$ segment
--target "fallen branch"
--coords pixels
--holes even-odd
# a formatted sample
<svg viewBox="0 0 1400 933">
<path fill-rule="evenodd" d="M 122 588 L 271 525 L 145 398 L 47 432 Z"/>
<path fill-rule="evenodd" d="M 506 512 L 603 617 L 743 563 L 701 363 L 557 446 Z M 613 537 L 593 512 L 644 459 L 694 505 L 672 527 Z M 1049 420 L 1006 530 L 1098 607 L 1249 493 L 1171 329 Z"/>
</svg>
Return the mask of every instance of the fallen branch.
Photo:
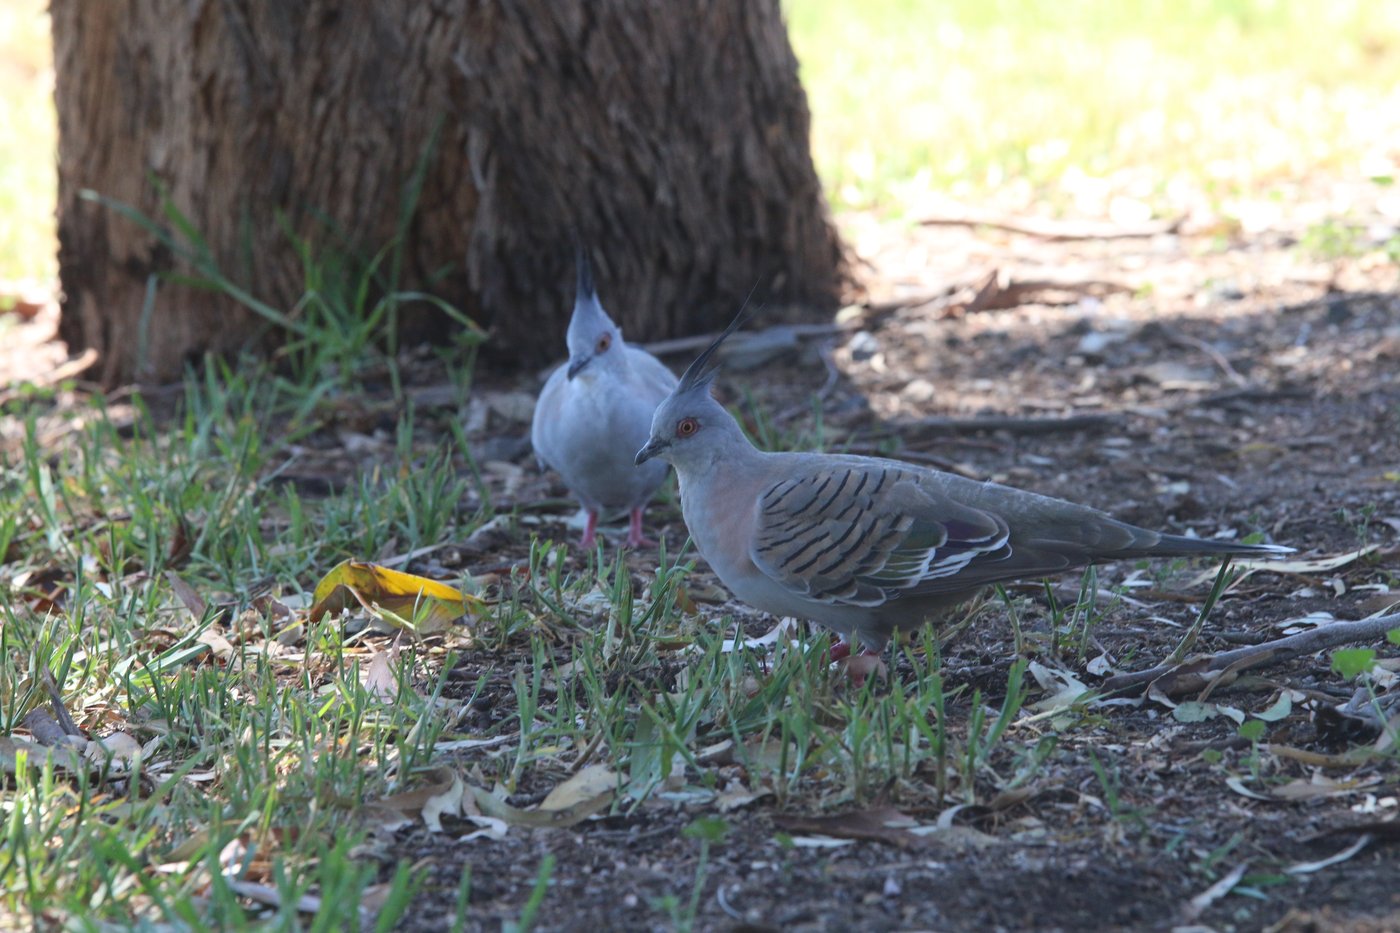
<svg viewBox="0 0 1400 933">
<path fill-rule="evenodd" d="M 1236 672 L 1266 664 L 1275 664 L 1320 651 L 1345 645 L 1384 639 L 1388 631 L 1400 628 L 1400 612 L 1365 620 L 1332 624 L 1294 635 L 1185 662 L 1202 672 L 1230 668 Z M 1181 666 L 1164 664 L 1147 670 L 1114 676 L 1103 683 L 1102 690 L 1111 693 L 1139 692 L 1157 679 Z"/>
<path fill-rule="evenodd" d="M 1208 357 L 1224 375 L 1240 389 L 1246 389 L 1250 387 L 1249 381 L 1241 375 L 1221 352 L 1205 341 L 1160 323 L 1158 327 L 1168 340 L 1178 346 L 1189 349 L 1196 349 Z"/>
<path fill-rule="evenodd" d="M 79 378 L 99 361 L 100 353 L 94 348 L 89 348 L 78 356 L 58 365 L 51 370 L 27 381 L 29 386 L 44 388 L 55 386 L 67 380 Z M 0 404 L 5 404 L 21 396 L 26 389 L 18 387 L 0 392 Z"/>
<path fill-rule="evenodd" d="M 952 434 L 979 433 L 1002 431 L 1015 434 L 1043 434 L 1105 427 L 1119 420 L 1112 414 L 1087 413 L 1056 418 L 1003 416 L 982 416 L 964 419 L 943 417 L 929 417 L 890 425 L 890 433 L 901 436 L 911 433 L 948 433 Z"/>
<path fill-rule="evenodd" d="M 977 284 L 973 297 L 962 306 L 963 314 L 997 310 L 1007 310 L 1031 303 L 1054 305 L 1066 305 L 1075 303 L 1085 296 L 1104 298 L 1113 294 L 1132 294 L 1133 288 L 1119 283 L 1105 280 L 1087 279 L 1017 279 L 1004 270 L 994 269 Z"/>
<path fill-rule="evenodd" d="M 955 473 L 982 482 L 986 477 L 969 468 L 951 459 L 927 452 L 914 450 L 901 449 L 894 455 L 899 459 L 929 464 L 943 471 Z M 845 447 L 844 452 L 858 455 L 880 457 L 889 456 L 888 452 L 874 444 L 853 444 Z"/>
<path fill-rule="evenodd" d="M 765 329 L 736 334 L 727 343 L 731 353 L 742 350 L 745 344 L 772 340 L 775 333 L 796 338 L 828 337 L 860 329 L 862 325 L 860 320 L 854 319 L 837 323 L 811 323 L 777 324 Z M 692 336 L 657 341 L 641 345 L 643 349 L 655 356 L 667 356 L 694 352 L 707 348 L 719 335 L 719 331 Z"/>
<path fill-rule="evenodd" d="M 984 227 L 1051 240 L 1107 240 L 1149 237 L 1177 232 L 1184 221 L 1184 217 L 1129 226 L 1110 222 L 1082 221 L 1060 221 L 1033 217 L 1010 218 L 971 211 L 957 216 L 923 218 L 918 222 L 924 226 L 957 226 Z"/>
<path fill-rule="evenodd" d="M 1273 389 L 1255 386 L 1243 386 L 1187 400 L 1179 408 L 1191 408 L 1225 406 L 1240 402 L 1263 402 L 1304 399 L 1315 397 L 1313 392 L 1301 387 L 1283 386 Z"/>
</svg>

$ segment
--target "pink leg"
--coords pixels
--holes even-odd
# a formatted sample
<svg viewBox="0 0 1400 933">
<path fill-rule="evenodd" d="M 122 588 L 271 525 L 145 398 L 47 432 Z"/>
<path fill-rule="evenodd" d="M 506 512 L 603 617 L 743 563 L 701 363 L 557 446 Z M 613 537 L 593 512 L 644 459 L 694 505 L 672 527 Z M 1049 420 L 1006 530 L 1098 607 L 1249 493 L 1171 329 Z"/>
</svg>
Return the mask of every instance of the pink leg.
<svg viewBox="0 0 1400 933">
<path fill-rule="evenodd" d="M 582 548 L 590 549 L 594 547 L 596 540 L 596 527 L 598 519 L 598 513 L 595 511 L 588 511 L 586 525 L 580 544 Z"/>
<path fill-rule="evenodd" d="M 828 649 L 828 660 L 832 663 L 845 662 L 841 665 L 848 675 L 853 686 L 861 687 L 870 672 L 883 669 L 883 665 L 879 659 L 881 652 L 865 647 L 857 654 L 853 655 L 853 644 L 842 636 Z"/>
<path fill-rule="evenodd" d="M 629 524 L 629 532 L 627 542 L 628 547 L 638 548 L 651 546 L 655 543 L 643 536 L 642 523 L 643 507 L 638 507 L 631 510 Z"/>
<path fill-rule="evenodd" d="M 883 674 L 885 667 L 880 657 L 880 652 L 865 647 L 858 655 L 848 658 L 845 662 L 844 667 L 853 687 L 862 687 L 870 673 L 876 673 Z"/>
</svg>

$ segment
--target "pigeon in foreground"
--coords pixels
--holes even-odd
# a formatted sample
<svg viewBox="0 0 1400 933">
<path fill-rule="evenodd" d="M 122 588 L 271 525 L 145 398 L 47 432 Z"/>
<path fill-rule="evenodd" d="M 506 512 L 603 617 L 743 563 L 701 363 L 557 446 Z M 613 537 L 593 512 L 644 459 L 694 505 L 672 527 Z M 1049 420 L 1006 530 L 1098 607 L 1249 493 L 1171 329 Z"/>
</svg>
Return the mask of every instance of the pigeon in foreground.
<svg viewBox="0 0 1400 933">
<path fill-rule="evenodd" d="M 637 547 L 646 542 L 642 534 L 642 509 L 666 477 L 667 465 L 658 461 L 635 469 L 632 452 L 647 439 L 655 408 L 677 384 L 674 374 L 643 349 L 623 343 L 621 331 L 601 306 L 586 253 L 579 250 L 576 299 L 567 333 L 568 360 L 550 375 L 536 403 L 531 430 L 532 445 L 541 463 L 557 471 L 588 514 L 581 546 L 594 546 L 598 516 L 630 511 L 628 546 Z"/>
<path fill-rule="evenodd" d="M 691 365 L 653 416 L 650 438 L 634 458 L 639 466 L 663 459 L 676 467 L 684 521 L 702 556 L 737 598 L 770 614 L 814 620 L 837 632 L 842 639 L 831 651 L 833 659 L 848 655 L 852 637 L 872 653 L 882 649 L 895 631 L 915 628 L 991 584 L 1027 577 L 1036 578 L 1106 560 L 1184 556 L 1279 555 L 1292 549 L 1270 545 L 1249 545 L 1166 534 L 1123 523 L 1102 512 L 1070 502 L 889 459 L 835 454 L 758 451 L 709 390 L 717 370 L 704 371 L 713 352 L 739 325 L 742 314 Z"/>
</svg>

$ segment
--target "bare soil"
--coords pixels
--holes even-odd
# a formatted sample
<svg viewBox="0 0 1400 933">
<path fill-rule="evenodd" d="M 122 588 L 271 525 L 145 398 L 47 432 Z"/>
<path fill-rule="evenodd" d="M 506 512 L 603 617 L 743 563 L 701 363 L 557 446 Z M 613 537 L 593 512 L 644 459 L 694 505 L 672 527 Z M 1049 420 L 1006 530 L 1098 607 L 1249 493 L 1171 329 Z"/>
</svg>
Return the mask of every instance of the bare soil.
<svg viewBox="0 0 1400 933">
<path fill-rule="evenodd" d="M 871 271 L 871 302 L 832 338 L 807 341 L 757 368 L 725 375 L 721 391 L 760 422 L 800 435 L 814 430 L 812 395 L 818 393 L 827 447 L 882 451 L 1094 505 L 1136 523 L 1205 536 L 1261 532 L 1312 557 L 1379 545 L 1377 551 L 1332 573 L 1251 577 L 1218 606 L 1197 650 L 1218 651 L 1279 636 L 1281 623 L 1317 611 L 1357 620 L 1400 600 L 1400 313 L 1394 264 L 1368 250 L 1328 261 L 1310 259 L 1286 230 L 1247 238 L 1198 232 L 1135 239 L 1052 242 L 1011 232 L 924 227 L 880 248 Z M 897 845 L 867 840 L 831 850 L 786 845 L 785 817 L 846 814 L 862 808 L 838 794 L 755 804 L 725 815 L 733 829 L 708 866 L 697 926 L 717 930 L 1107 930 L 1400 929 L 1395 759 L 1345 772 L 1260 753 L 1267 777 L 1342 781 L 1335 793 L 1292 802 L 1251 799 L 1227 786 L 1226 777 L 1249 773 L 1251 749 L 1230 720 L 1178 723 L 1164 706 L 1107 707 L 1094 725 L 1063 733 L 1042 780 L 1016 801 L 968 807 L 955 818 L 987 835 L 976 845 Z M 401 837 L 393 854 L 429 859 L 442 889 L 423 898 L 420 928 L 435 929 L 451 909 L 448 893 L 466 860 L 473 866 L 472 923 L 485 930 L 518 915 L 546 852 L 558 860 L 538 921 L 541 929 L 669 929 L 659 897 L 687 897 L 698 867 L 699 845 L 680 831 L 707 806 L 653 799 L 630 814 L 601 817 L 569 830 L 520 832 L 484 847 L 415 831 Z M 1270 728 L 1268 742 L 1329 755 L 1364 742 L 1338 734 L 1319 708 L 1344 703 L 1354 692 L 1321 655 L 1265 670 L 1216 699 L 1258 712 L 1285 686 L 1312 697 Z M 1165 659 L 1194 617 L 1204 586 L 1181 592 L 1179 577 L 1141 594 L 1142 606 L 1115 606 L 1095 635 L 1097 648 L 1127 671 Z M 1014 650 L 1004 612 L 992 611 L 945 648 L 944 675 L 1000 701 Z M 488 386 L 481 399 L 501 398 L 479 428 L 505 452 L 516 451 L 525 425 L 506 416 L 534 384 Z M 901 786 L 879 802 L 929 821 L 946 811 L 927 788 Z M 668 499 L 649 513 L 673 550 L 686 539 L 677 507 Z M 1243 862 L 1246 882 L 1194 911 L 1190 902 Z M 706 615 L 744 618 L 752 635 L 773 624 L 732 602 L 700 605 Z M 1362 829 L 1374 840 L 1347 861 L 1311 872 L 1285 871 L 1347 850 Z M 563 493 L 553 479 L 529 473 L 514 492 L 522 502 Z M 517 539 L 463 561 L 476 569 L 520 557 L 525 542 Z M 465 689 L 483 669 L 508 670 L 521 658 L 471 658 L 459 678 Z M 1112 805 L 1093 769 L 1094 754 L 1109 763 L 1119 785 Z M 986 416 L 1006 418 L 1001 430 L 972 431 L 960 422 Z M 1017 422 L 1077 418 L 1078 430 Z M 1101 581 L 1121 580 L 1132 568 L 1103 568 Z M 577 532 L 545 524 L 556 539 Z M 651 568 L 634 558 L 639 583 Z M 983 288 L 995 269 L 1003 287 Z"/>
</svg>

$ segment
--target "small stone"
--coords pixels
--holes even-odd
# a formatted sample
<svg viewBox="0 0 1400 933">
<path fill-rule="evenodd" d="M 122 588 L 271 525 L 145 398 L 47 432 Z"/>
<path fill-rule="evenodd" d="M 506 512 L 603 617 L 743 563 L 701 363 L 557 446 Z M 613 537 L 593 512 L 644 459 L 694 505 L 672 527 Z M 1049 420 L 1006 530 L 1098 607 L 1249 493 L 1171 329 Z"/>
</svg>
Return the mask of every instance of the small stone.
<svg viewBox="0 0 1400 933">
<path fill-rule="evenodd" d="M 878 340 L 869 331 L 860 331 L 851 337 L 847 345 L 853 360 L 857 362 L 865 362 L 877 353 L 880 349 Z"/>
</svg>

